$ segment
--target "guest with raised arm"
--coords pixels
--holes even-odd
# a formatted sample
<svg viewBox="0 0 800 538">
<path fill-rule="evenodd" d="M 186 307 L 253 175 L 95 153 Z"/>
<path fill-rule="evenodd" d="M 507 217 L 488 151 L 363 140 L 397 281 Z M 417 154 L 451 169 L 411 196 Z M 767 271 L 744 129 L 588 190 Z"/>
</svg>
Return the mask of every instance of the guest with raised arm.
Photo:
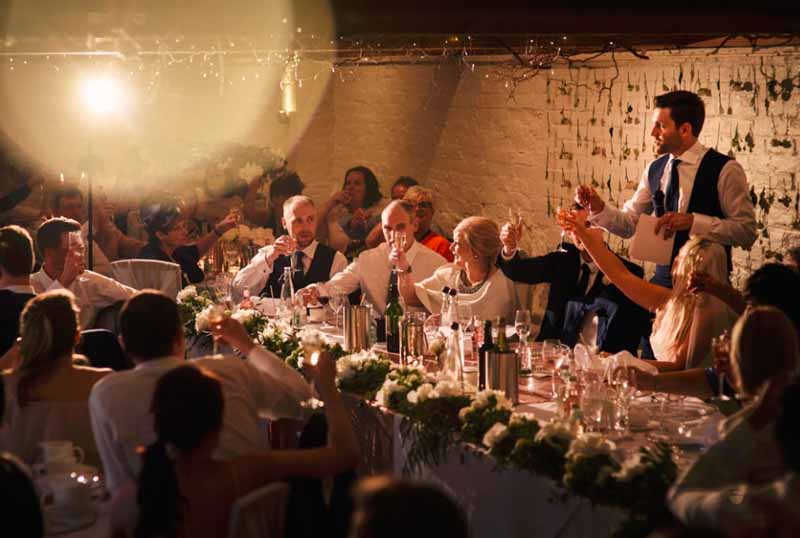
<svg viewBox="0 0 800 538">
<path fill-rule="evenodd" d="M 394 264 L 398 261 L 397 256 L 399 249 L 404 253 L 405 265 L 397 268 L 407 273 L 414 282 L 420 282 L 431 276 L 446 260 L 435 252 L 424 247 L 413 238 L 416 228 L 413 206 L 407 201 L 397 200 L 390 203 L 381 214 L 382 228 L 386 241 L 375 248 L 364 251 L 341 272 L 333 276 L 328 282 L 310 285 L 302 290 L 306 301 L 314 301 L 320 296 L 329 296 L 333 294 L 349 294 L 360 289 L 366 298 L 379 312 L 383 312 L 386 306 L 391 272 Z"/>
<path fill-rule="evenodd" d="M 19 363 L 13 371 L 8 371 L 1 376 L 5 394 L 5 413 L 0 430 L 0 449 L 11 451 L 30 465 L 37 460 L 40 442 L 54 440 L 69 440 L 81 448 L 89 465 L 98 465 L 100 460 L 92 432 L 89 415 L 88 401 L 90 392 L 95 383 L 109 374 L 111 370 L 78 366 L 73 363 L 75 347 L 81 336 L 78 321 L 78 309 L 73 296 L 68 290 L 45 292 L 30 300 L 21 314 Z"/>
<path fill-rule="evenodd" d="M 316 239 L 317 213 L 314 203 L 310 198 L 303 196 L 294 196 L 285 201 L 282 210 L 282 226 L 288 231 L 286 235 L 278 237 L 274 243 L 259 250 L 249 264 L 238 272 L 232 283 L 240 294 L 246 289 L 252 294 L 276 298 L 280 297 L 284 267 L 292 267 L 294 288 L 298 290 L 312 283 L 325 282 L 347 266 L 347 260 L 343 254 L 328 246 L 320 244 Z"/>
<path fill-rule="evenodd" d="M 89 403 L 93 429 L 105 472 L 107 487 L 112 493 L 137 477 L 141 462 L 137 449 L 141 445 L 149 445 L 156 441 L 150 410 L 150 404 L 155 386 L 165 373 L 185 364 L 183 329 L 176 303 L 159 292 L 143 291 L 128 299 L 120 314 L 121 340 L 126 351 L 136 364 L 134 369 L 109 375 L 92 390 Z M 194 359 L 187 362 L 215 373 L 220 380 L 226 404 L 219 443 L 214 452 L 217 457 L 225 460 L 270 447 L 262 418 L 304 418 L 304 410 L 300 404 L 311 396 L 311 389 L 303 377 L 270 352 L 254 344 L 244 328 L 236 321 L 229 319 L 223 322 L 226 340 L 238 347 L 247 360 L 234 355 Z"/>
<path fill-rule="evenodd" d="M 317 449 L 246 452 L 225 462 L 214 458 L 226 427 L 224 418 L 230 404 L 220 375 L 206 368 L 184 365 L 169 371 L 158 381 L 153 392 L 151 405 L 154 439 L 144 452 L 142 468 L 138 478 L 138 520 L 135 534 L 143 538 L 168 536 L 216 537 L 228 535 L 233 504 L 239 498 L 265 485 L 292 477 L 330 477 L 355 466 L 359 456 L 357 440 L 347 411 L 335 383 L 335 363 L 330 356 L 323 354 L 316 365 L 303 367 L 314 382 L 325 405 L 324 410 L 328 426 L 328 445 Z"/>
<path fill-rule="evenodd" d="M 716 510 L 708 508 L 715 500 L 708 492 L 743 484 L 752 486 L 765 483 L 784 474 L 787 470 L 775 437 L 775 423 L 779 416 L 781 394 L 797 372 L 800 361 L 800 345 L 794 324 L 780 311 L 771 307 L 758 307 L 748 310 L 737 322 L 732 333 L 730 354 L 737 390 L 748 402 L 740 412 L 728 418 L 721 426 L 722 439 L 708 449 L 673 485 L 668 495 L 669 506 L 678 519 L 689 527 L 705 529 L 721 528 L 726 522 L 715 519 Z"/>
<path fill-rule="evenodd" d="M 250 182 L 243 203 L 243 212 L 246 219 L 254 225 L 271 228 L 276 236 L 287 234 L 287 230 L 282 212 L 286 201 L 290 198 L 302 195 L 305 186 L 297 173 L 288 171 L 273 179 L 269 184 L 269 198 L 265 208 L 258 208 L 256 202 L 263 177 L 253 178 Z"/>
<path fill-rule="evenodd" d="M 655 108 L 652 115 L 653 127 L 651 131 L 659 157 L 648 165 L 633 196 L 619 209 L 608 206 L 593 188 L 583 185 L 576 188 L 576 201 L 590 210 L 590 221 L 614 234 L 627 238 L 633 236 L 640 215 L 654 213 L 658 220 L 655 231 L 668 237 L 676 235 L 670 264 L 657 266 L 652 282 L 670 288 L 673 263 L 683 245 L 693 236 L 704 236 L 724 246 L 728 274 L 731 269 L 731 246 L 749 249 L 756 239 L 755 211 L 748 190 L 747 179 L 741 165 L 732 158 L 704 146 L 698 140 L 705 118 L 704 102 L 697 94 L 681 90 L 655 96 Z"/>
<path fill-rule="evenodd" d="M 92 328 L 98 312 L 104 308 L 125 300 L 135 293 L 135 290 L 103 275 L 85 269 L 85 256 L 80 224 L 74 220 L 58 217 L 45 221 L 37 230 L 36 245 L 43 259 L 42 269 L 31 276 L 31 284 L 37 294 L 56 289 L 67 289 L 72 292 L 80 309 L 79 320 L 83 330 Z"/>
<path fill-rule="evenodd" d="M 712 357 L 711 340 L 733 325 L 737 315 L 720 300 L 706 293 L 692 293 L 688 287 L 689 275 L 693 272 L 705 272 L 719 280 L 726 278 L 727 272 L 725 252 L 721 245 L 704 238 L 693 238 L 684 245 L 673 263 L 672 274 L 673 288 L 669 289 L 646 281 L 639 276 L 632 273 L 616 255 L 609 250 L 603 239 L 603 230 L 595 227 L 586 227 L 586 212 L 571 212 L 563 211 L 558 216 L 562 228 L 574 234 L 581 242 L 599 268 L 626 296 L 645 309 L 655 313 L 655 320 L 649 340 L 655 354 L 654 365 L 661 371 L 710 366 Z"/>
<path fill-rule="evenodd" d="M 319 219 L 318 238 L 322 241 L 327 240 L 328 245 L 344 253 L 351 261 L 363 250 L 376 247 L 382 240 L 376 233 L 368 242 L 368 237 L 373 229 L 380 226 L 381 212 L 385 205 L 377 179 L 371 170 L 363 166 L 357 166 L 346 171 L 342 190 L 333 195 L 321 209 Z"/>
<path fill-rule="evenodd" d="M 405 269 L 409 265 L 404 252 L 396 248 L 392 249 L 391 258 L 402 274 L 399 280 L 401 293 L 408 306 L 423 306 L 429 313 L 439 313 L 442 303 L 442 288 L 447 287 L 457 290 L 458 304 L 470 307 L 473 315 L 484 320 L 502 317 L 509 321 L 513 320 L 517 309 L 525 307 L 526 291 L 517 286 L 497 268 L 496 262 L 502 246 L 497 223 L 483 217 L 468 217 L 460 222 L 454 231 L 454 241 L 452 245 L 455 261 L 441 266 L 428 278 L 416 283 Z"/>
<path fill-rule="evenodd" d="M 225 232 L 239 224 L 235 214 L 229 214 L 215 225 L 211 231 L 193 242 L 189 238 L 184 215 L 177 199 L 168 199 L 162 202 L 152 204 L 143 211 L 142 218 L 148 233 L 148 243 L 139 253 L 139 258 L 165 261 L 179 264 L 181 268 L 183 286 L 204 281 L 204 274 L 198 264 L 200 259 L 218 240 Z"/>
<path fill-rule="evenodd" d="M 512 280 L 529 284 L 549 283 L 548 300 L 543 321 L 537 340 L 557 338 L 571 346 L 578 342 L 582 342 L 589 347 L 612 353 L 626 350 L 636 355 L 641 336 L 649 336 L 648 315 L 646 311 L 626 297 L 606 276 L 594 262 L 581 241 L 575 234 L 571 234 L 572 244 L 564 243 L 561 248 L 541 256 L 525 257 L 518 248 L 523 226 L 506 222 L 501 231 L 503 247 L 499 261 L 501 269 Z M 618 256 L 619 261 L 634 275 L 644 276 L 641 267 Z M 578 204 L 574 204 L 572 209 L 585 215 L 586 211 Z"/>
<path fill-rule="evenodd" d="M 428 189 L 417 186 L 412 186 L 407 190 L 403 199 L 410 202 L 414 205 L 417 222 L 417 231 L 414 236 L 421 244 L 440 254 L 449 262 L 453 262 L 454 258 L 449 241 L 443 236 L 435 232 L 431 229 L 434 213 L 434 202 L 433 193 Z"/>
</svg>

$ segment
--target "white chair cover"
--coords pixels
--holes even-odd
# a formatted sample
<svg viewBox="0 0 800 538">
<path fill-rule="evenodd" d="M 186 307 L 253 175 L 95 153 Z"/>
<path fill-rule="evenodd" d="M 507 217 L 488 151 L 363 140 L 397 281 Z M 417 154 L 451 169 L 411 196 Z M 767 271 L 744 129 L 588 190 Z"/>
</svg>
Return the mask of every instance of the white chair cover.
<svg viewBox="0 0 800 538">
<path fill-rule="evenodd" d="M 284 534 L 285 514 L 289 488 L 288 483 L 278 482 L 259 488 L 236 500 L 232 506 L 230 523 L 229 538 L 282 538 Z"/>
<path fill-rule="evenodd" d="M 147 288 L 159 290 L 174 299 L 181 288 L 181 270 L 178 264 L 164 261 L 144 259 L 125 259 L 112 262 L 111 265 L 115 279 L 121 283 L 139 290 Z"/>
</svg>

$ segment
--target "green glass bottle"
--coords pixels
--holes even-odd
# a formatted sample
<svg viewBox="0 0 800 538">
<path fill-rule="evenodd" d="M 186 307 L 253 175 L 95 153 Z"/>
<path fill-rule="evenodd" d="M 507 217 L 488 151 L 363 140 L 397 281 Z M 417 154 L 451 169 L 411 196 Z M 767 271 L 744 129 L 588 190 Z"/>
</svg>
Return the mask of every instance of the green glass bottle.
<svg viewBox="0 0 800 538">
<path fill-rule="evenodd" d="M 397 272 L 393 269 L 390 276 L 390 281 L 386 308 L 384 312 L 386 335 L 387 351 L 391 353 L 399 353 L 400 349 L 400 336 L 401 322 L 403 317 L 404 311 L 400 301 Z"/>
<path fill-rule="evenodd" d="M 506 325 L 504 317 L 499 317 L 497 321 L 497 337 L 496 350 L 502 353 L 510 351 L 506 335 Z"/>
</svg>

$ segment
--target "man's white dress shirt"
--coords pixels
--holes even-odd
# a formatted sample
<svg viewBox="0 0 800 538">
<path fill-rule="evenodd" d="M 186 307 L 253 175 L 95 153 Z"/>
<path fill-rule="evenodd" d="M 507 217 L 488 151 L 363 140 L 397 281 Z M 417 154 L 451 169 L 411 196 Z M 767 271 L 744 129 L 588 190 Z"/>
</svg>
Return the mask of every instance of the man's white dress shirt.
<svg viewBox="0 0 800 538">
<path fill-rule="evenodd" d="M 75 295 L 76 301 L 80 309 L 80 329 L 90 329 L 99 310 L 125 300 L 138 291 L 122 284 L 110 278 L 91 271 L 85 270 L 75 279 L 68 289 Z M 31 275 L 31 284 L 37 294 L 56 289 L 65 289 L 58 279 L 52 279 L 43 269 Z"/>
<path fill-rule="evenodd" d="M 389 261 L 390 246 L 385 242 L 372 249 L 365 250 L 351 263 L 342 271 L 334 276 L 326 283 L 315 285 L 322 295 L 339 294 L 348 294 L 360 288 L 365 295 L 367 300 L 380 312 L 385 311 L 388 295 L 388 288 L 391 271 L 391 265 Z M 411 274 L 412 280 L 416 283 L 426 279 L 434 274 L 437 268 L 448 262 L 441 255 L 415 241 L 405 254 L 408 262 L 412 269 Z"/>
<path fill-rule="evenodd" d="M 112 492 L 127 480 L 136 480 L 141 464 L 141 457 L 137 452 L 137 447 L 152 444 L 156 439 L 150 407 L 155 386 L 163 374 L 177 367 L 188 364 L 208 369 L 221 381 L 224 400 L 223 426 L 215 458 L 227 459 L 269 448 L 267 433 L 261 418 L 273 419 L 284 418 L 301 419 L 304 413 L 300 403 L 312 396 L 309 384 L 300 375 L 269 351 L 256 345 L 245 360 L 235 356 L 216 358 L 208 357 L 188 360 L 178 357 L 167 357 L 141 362 L 132 370 L 113 373 L 95 384 L 90 395 L 89 407 L 96 443 L 103 465 L 108 489 Z"/>
<path fill-rule="evenodd" d="M 721 210 L 725 218 L 721 218 L 695 213 L 692 226 L 689 232 L 691 236 L 703 236 L 721 244 L 736 246 L 747 249 L 756 241 L 756 224 L 754 207 L 750 198 L 746 176 L 742 166 L 732 158 L 722 167 L 717 186 Z M 630 237 L 634 234 L 639 216 L 651 209 L 652 195 L 648 182 L 648 172 L 652 162 L 645 170 L 635 193 L 624 205 L 621 210 L 606 203 L 603 210 L 590 216 L 590 221 L 621 237 Z M 681 161 L 678 167 L 680 191 L 679 196 L 679 213 L 686 213 L 699 166 L 708 149 L 697 141 L 691 148 L 677 158 Z M 671 154 L 661 179 L 661 190 L 666 193 L 674 158 Z"/>
<path fill-rule="evenodd" d="M 235 277 L 233 283 L 234 288 L 239 295 L 247 288 L 252 296 L 258 295 L 264 288 L 272 272 L 272 265 L 267 263 L 266 258 L 269 247 L 262 247 L 246 267 L 242 268 Z M 302 259 L 304 273 L 308 272 L 319 244 L 316 239 L 301 251 L 305 254 Z M 337 251 L 332 262 L 329 278 L 343 270 L 347 265 L 347 259 L 342 253 Z"/>
</svg>

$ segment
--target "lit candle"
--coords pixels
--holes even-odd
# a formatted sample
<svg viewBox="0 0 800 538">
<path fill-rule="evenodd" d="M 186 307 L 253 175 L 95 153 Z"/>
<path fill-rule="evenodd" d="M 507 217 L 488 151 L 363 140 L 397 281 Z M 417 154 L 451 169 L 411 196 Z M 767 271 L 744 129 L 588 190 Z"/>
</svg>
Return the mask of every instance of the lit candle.
<svg viewBox="0 0 800 538">
<path fill-rule="evenodd" d="M 63 186 L 64 180 L 64 176 L 63 172 L 61 173 L 60 174 L 60 182 Z"/>
</svg>

